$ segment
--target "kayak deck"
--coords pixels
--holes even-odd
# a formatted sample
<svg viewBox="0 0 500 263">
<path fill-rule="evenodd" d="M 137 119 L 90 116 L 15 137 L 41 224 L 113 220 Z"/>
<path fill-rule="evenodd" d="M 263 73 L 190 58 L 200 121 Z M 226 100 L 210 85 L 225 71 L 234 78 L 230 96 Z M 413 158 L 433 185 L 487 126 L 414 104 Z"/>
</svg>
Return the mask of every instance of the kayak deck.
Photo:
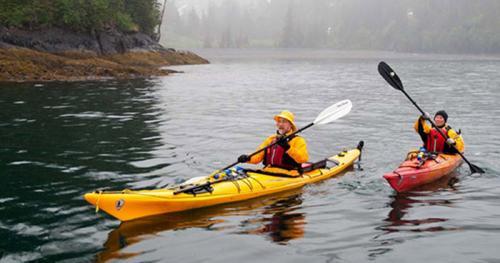
<svg viewBox="0 0 500 263">
<path fill-rule="evenodd" d="M 450 173 L 463 163 L 460 155 L 448 154 L 440 154 L 434 159 L 428 159 L 422 165 L 415 155 L 403 162 L 397 169 L 390 173 L 386 173 L 383 177 L 387 180 L 391 187 L 398 192 L 404 192 L 419 186 L 433 182 Z"/>
<path fill-rule="evenodd" d="M 121 221 L 127 221 L 143 217 L 187 210 L 227 203 L 240 201 L 289 190 L 299 188 L 307 184 L 320 181 L 338 174 L 351 166 L 361 153 L 359 149 L 353 149 L 348 151 L 344 151 L 327 159 L 331 167 L 327 167 L 306 172 L 296 177 L 270 175 L 286 171 L 278 168 L 271 168 L 260 171 L 247 171 L 246 177 L 236 180 L 230 180 L 213 183 L 209 190 L 196 193 L 179 191 L 183 185 L 179 185 L 165 189 L 147 190 L 99 191 L 85 194 L 84 198 L 98 210 L 102 210 Z M 198 180 L 195 185 L 207 184 L 211 177 L 205 177 Z"/>
</svg>

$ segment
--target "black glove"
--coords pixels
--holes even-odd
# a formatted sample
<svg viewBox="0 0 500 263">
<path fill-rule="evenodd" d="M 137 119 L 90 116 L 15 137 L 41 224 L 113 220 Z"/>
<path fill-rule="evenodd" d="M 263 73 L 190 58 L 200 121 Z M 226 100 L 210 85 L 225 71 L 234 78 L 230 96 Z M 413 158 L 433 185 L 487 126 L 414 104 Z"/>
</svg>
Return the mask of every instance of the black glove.
<svg viewBox="0 0 500 263">
<path fill-rule="evenodd" d="M 242 156 L 241 154 L 238 158 L 238 162 L 243 163 L 245 163 L 249 161 L 250 159 L 250 157 L 248 155 L 244 154 Z"/>
<path fill-rule="evenodd" d="M 277 142 L 278 145 L 285 149 L 286 152 L 290 147 L 289 143 L 288 142 L 288 138 L 284 137 L 280 137 Z"/>
</svg>

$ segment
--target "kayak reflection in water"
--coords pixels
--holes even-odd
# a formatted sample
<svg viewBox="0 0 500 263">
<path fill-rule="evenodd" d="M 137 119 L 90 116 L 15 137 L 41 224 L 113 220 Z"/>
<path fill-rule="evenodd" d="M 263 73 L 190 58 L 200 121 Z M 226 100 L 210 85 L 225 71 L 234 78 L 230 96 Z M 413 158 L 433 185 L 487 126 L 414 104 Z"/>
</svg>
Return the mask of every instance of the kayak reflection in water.
<svg viewBox="0 0 500 263">
<path fill-rule="evenodd" d="M 271 196 L 261 197 L 237 203 L 215 206 L 169 214 L 168 216 L 162 215 L 142 218 L 121 223 L 119 227 L 110 232 L 101 252 L 96 255 L 97 262 L 104 262 L 119 259 L 127 259 L 137 261 L 132 259 L 145 251 L 130 251 L 125 248 L 134 244 L 138 247 L 144 247 L 139 244 L 145 242 L 157 241 L 176 232 L 167 233 L 171 231 L 189 230 L 194 228 L 209 231 L 228 231 L 232 233 L 269 236 L 272 241 L 284 245 L 289 241 L 303 236 L 306 222 L 305 213 L 296 212 L 302 205 L 301 189 L 279 193 Z M 239 217 L 246 218 L 240 222 Z"/>
<path fill-rule="evenodd" d="M 290 240 L 304 237 L 306 220 L 305 218 L 305 214 L 296 211 L 302 203 L 301 195 L 294 195 L 269 206 L 265 207 L 263 215 L 272 215 L 270 216 L 252 218 L 241 223 L 241 227 L 245 228 L 245 230 L 238 233 L 243 234 L 251 234 L 264 235 L 269 237 L 271 241 L 281 245 L 287 245 Z"/>
<path fill-rule="evenodd" d="M 432 197 L 432 195 L 427 192 L 412 192 L 408 193 L 399 193 L 395 195 L 393 200 L 390 205 L 392 208 L 387 217 L 384 221 L 390 223 L 380 228 L 388 233 L 405 231 L 418 232 L 436 232 L 448 230 L 453 230 L 445 227 L 446 223 L 449 219 L 447 218 L 425 215 L 427 214 L 405 218 L 412 209 L 416 210 L 420 206 L 434 206 L 438 207 L 440 206 L 451 205 L 452 201 L 446 200 L 440 200 Z"/>
<path fill-rule="evenodd" d="M 305 139 L 297 135 L 293 135 L 287 138 L 284 137 L 298 130 L 294 122 L 294 114 L 286 110 L 273 117 L 276 122 L 277 131 L 276 134 L 270 136 L 258 147 L 261 149 L 273 143 L 277 142 L 278 143 L 262 152 L 251 157 L 245 154 L 239 156 L 238 161 L 242 163 L 248 162 L 253 164 L 257 164 L 263 162 L 264 166 L 269 166 L 281 168 L 289 170 L 296 170 L 300 168 L 302 164 L 308 161 L 308 153 Z"/>
<path fill-rule="evenodd" d="M 245 233 L 252 234 L 268 234 L 272 241 L 282 245 L 286 245 L 290 240 L 300 238 L 304 236 L 305 217 L 303 213 L 277 213 L 273 214 L 271 218 L 265 219 L 268 221 L 260 228 L 247 231 Z"/>
<path fill-rule="evenodd" d="M 455 154 L 457 151 L 464 152 L 464 143 L 461 135 L 454 130 L 447 124 L 448 115 L 443 109 L 435 113 L 434 120 L 436 126 L 449 138 L 445 139 L 436 128 L 432 127 L 426 123 L 426 120 L 430 120 L 431 116 L 427 113 L 419 117 L 414 126 L 415 129 L 422 139 L 422 140 L 427 151 L 437 153 Z"/>
<path fill-rule="evenodd" d="M 435 194 L 438 190 L 449 192 L 456 192 L 455 184 L 459 181 L 458 176 L 458 172 L 455 171 L 443 177 L 431 184 L 424 185 L 417 188 L 410 192 L 402 193 L 398 193 L 392 196 L 393 200 L 389 204 L 391 209 L 380 229 L 388 233 L 404 231 L 419 232 L 432 232 L 456 230 L 458 229 L 447 223 L 448 218 L 438 216 L 433 212 L 426 213 L 423 208 L 430 207 L 436 210 L 453 206 L 455 202 L 453 198 L 442 197 L 439 193 Z"/>
</svg>

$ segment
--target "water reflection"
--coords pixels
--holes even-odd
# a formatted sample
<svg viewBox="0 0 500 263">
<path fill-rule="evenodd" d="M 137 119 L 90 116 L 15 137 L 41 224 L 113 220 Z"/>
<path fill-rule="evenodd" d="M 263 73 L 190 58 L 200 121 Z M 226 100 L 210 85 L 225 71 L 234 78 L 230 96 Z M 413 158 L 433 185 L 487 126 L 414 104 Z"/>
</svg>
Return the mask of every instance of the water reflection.
<svg viewBox="0 0 500 263">
<path fill-rule="evenodd" d="M 290 240 L 300 238 L 304 236 L 305 215 L 306 214 L 294 211 L 303 203 L 300 195 L 295 195 L 277 202 L 264 208 L 263 215 L 272 215 L 261 218 L 246 220 L 241 223 L 241 226 L 248 229 L 238 233 L 247 234 L 253 234 L 266 235 L 272 241 L 285 246 Z"/>
<path fill-rule="evenodd" d="M 402 95 L 389 87 L 375 70 L 379 59 L 283 60 L 270 59 L 260 64 L 244 59 L 224 60 L 208 65 L 183 67 L 186 73 L 151 80 L 45 83 L 43 87 L 33 87 L 33 83 L 2 84 L 0 90 L 0 229 L 0 261 L 92 261 L 100 251 L 99 258 L 131 257 L 130 251 L 142 253 L 134 261 L 163 261 L 174 258 L 181 259 L 196 247 L 198 255 L 190 261 L 253 262 L 256 254 L 267 256 L 259 261 L 304 261 L 323 262 L 325 257 L 333 261 L 365 262 L 368 248 L 370 255 L 385 254 L 378 261 L 392 262 L 411 255 L 413 261 L 435 261 L 449 255 L 449 251 L 457 252 L 453 260 L 469 262 L 498 257 L 499 231 L 498 227 L 500 186 L 498 128 L 500 108 L 495 106 L 500 99 L 500 63 L 493 61 L 438 61 L 411 55 L 411 59 L 394 57 L 414 98 L 430 111 L 443 104 L 453 116 L 452 126 L 461 128 L 467 142 L 467 157 L 489 172 L 483 175 L 462 177 L 458 191 L 446 185 L 394 196 L 380 174 L 395 167 L 418 138 L 410 131 L 415 110 Z M 120 189 L 159 188 L 178 180 L 205 175 L 235 159 L 237 155 L 251 150 L 275 126 L 270 116 L 285 108 L 297 113 L 297 125 L 303 125 L 318 114 L 318 109 L 345 98 L 352 99 L 354 107 L 350 114 L 334 124 L 313 128 L 305 134 L 312 159 L 322 158 L 362 138 L 368 143 L 363 156 L 364 171 L 356 171 L 344 179 L 309 188 L 307 200 L 279 208 L 267 207 L 280 201 L 260 201 L 190 212 L 174 218 L 164 216 L 141 223 L 122 224 L 103 215 L 95 216 L 93 209 L 82 198 L 83 193 L 100 188 Z M 200 235 L 219 238 L 218 242 L 203 240 Z M 304 227 L 307 219 L 307 233 L 299 239 Z M 394 112 L 397 103 L 403 106 Z M 410 253 L 424 250 L 429 253 Z M 442 219 L 434 222 L 425 219 Z"/>
<path fill-rule="evenodd" d="M 254 234 L 267 236 L 272 241 L 283 245 L 293 239 L 304 236 L 305 214 L 297 212 L 302 203 L 301 195 L 303 190 L 299 189 L 287 192 L 236 203 L 198 209 L 165 215 L 155 216 L 122 223 L 118 228 L 110 232 L 107 240 L 104 244 L 104 250 L 96 256 L 97 261 L 102 262 L 114 259 L 125 259 L 139 255 L 139 253 L 122 252 L 125 247 L 153 238 L 162 232 L 180 230 L 192 228 L 200 228 L 209 231 L 227 231 L 240 234 Z M 246 219 L 233 222 L 242 217 Z"/>
<path fill-rule="evenodd" d="M 382 232 L 374 237 L 375 246 L 369 250 L 368 256 L 372 259 L 389 253 L 402 243 L 426 236 L 425 233 L 460 230 L 459 228 L 449 226 L 452 225 L 449 221 L 454 216 L 447 214 L 443 217 L 442 211 L 450 211 L 445 208 L 453 208 L 457 201 L 456 186 L 459 181 L 458 177 L 459 173 L 456 171 L 434 182 L 417 188 L 411 191 L 403 193 L 396 193 L 390 197 L 393 198 L 389 204 L 391 209 L 381 224 L 374 229 Z"/>
<path fill-rule="evenodd" d="M 455 186 L 459 181 L 458 177 L 458 172 L 455 171 L 435 182 L 417 188 L 412 191 L 404 193 L 398 193 L 394 195 L 390 207 L 392 208 L 387 217 L 384 221 L 389 223 L 380 228 L 388 233 L 393 232 L 405 231 L 420 232 L 431 232 L 447 230 L 453 230 L 450 228 L 444 228 L 442 222 L 448 221 L 448 218 L 438 217 L 410 218 L 407 216 L 411 209 L 418 209 L 419 207 L 440 206 L 453 206 L 454 200 L 438 194 L 439 191 L 456 191 Z"/>
<path fill-rule="evenodd" d="M 158 99 L 154 96 L 158 88 L 152 80 L 128 80 L 127 81 L 77 82 L 55 82 L 44 84 L 44 87 L 34 87 L 31 83 L 9 84 L 0 88 L 0 167 L 2 210 L 0 217 L 0 227 L 2 236 L 0 254 L 6 251 L 13 261 L 35 260 L 43 257 L 49 261 L 66 259 L 75 253 L 69 246 L 79 248 L 76 253 L 86 254 L 95 252 L 95 248 L 89 247 L 87 226 L 95 224 L 96 218 L 81 197 L 83 193 L 99 188 L 123 189 L 125 184 L 147 173 L 154 173 L 166 166 L 166 162 L 153 166 L 134 166 L 134 162 L 159 158 L 156 150 L 162 146 L 158 126 L 167 122 L 159 116 L 165 113 L 164 109 L 158 107 Z"/>
</svg>

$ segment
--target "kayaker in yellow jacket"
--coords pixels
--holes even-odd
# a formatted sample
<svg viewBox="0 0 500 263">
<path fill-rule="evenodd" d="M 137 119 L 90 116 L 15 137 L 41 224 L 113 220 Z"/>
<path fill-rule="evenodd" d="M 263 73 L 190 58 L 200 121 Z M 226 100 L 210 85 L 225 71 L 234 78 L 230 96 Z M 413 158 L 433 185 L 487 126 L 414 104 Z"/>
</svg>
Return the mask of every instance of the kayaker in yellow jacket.
<svg viewBox="0 0 500 263">
<path fill-rule="evenodd" d="M 300 168 L 302 163 L 308 162 L 308 155 L 306 141 L 301 137 L 297 135 L 285 139 L 286 136 L 296 131 L 297 128 L 294 122 L 294 114 L 286 110 L 273 117 L 276 122 L 277 131 L 276 134 L 270 136 L 260 145 L 258 149 L 261 149 L 277 141 L 277 144 L 251 157 L 251 158 L 247 155 L 243 155 L 239 156 L 238 161 L 242 163 L 248 162 L 254 164 L 261 162 L 266 166 L 278 167 L 290 170 L 294 170 Z"/>
<path fill-rule="evenodd" d="M 418 118 L 414 125 L 414 128 L 421 137 L 424 143 L 424 146 L 428 152 L 433 152 L 446 153 L 450 154 L 457 153 L 457 150 L 463 153 L 464 149 L 464 143 L 462 137 L 454 130 L 447 124 L 448 114 L 443 110 L 437 111 L 434 117 L 434 121 L 437 127 L 443 131 L 443 132 L 448 138 L 446 139 L 434 128 L 431 125 L 427 124 L 426 120 L 430 120 L 430 114 L 426 113 Z"/>
</svg>

